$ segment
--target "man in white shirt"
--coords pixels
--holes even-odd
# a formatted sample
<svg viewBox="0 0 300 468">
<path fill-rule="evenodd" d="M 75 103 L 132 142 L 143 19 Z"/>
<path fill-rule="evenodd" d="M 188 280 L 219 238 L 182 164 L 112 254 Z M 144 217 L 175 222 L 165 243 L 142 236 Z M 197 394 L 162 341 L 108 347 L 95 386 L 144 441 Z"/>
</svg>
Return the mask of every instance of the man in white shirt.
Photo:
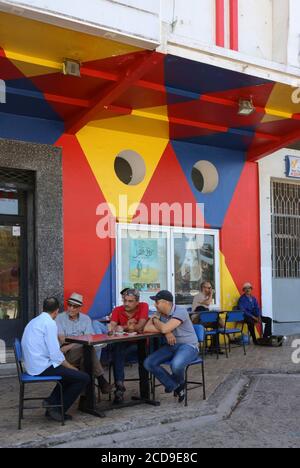
<svg viewBox="0 0 300 468">
<path fill-rule="evenodd" d="M 36 376 L 62 376 L 64 407 L 66 413 L 79 396 L 90 380 L 89 376 L 85 373 L 79 371 L 67 361 L 60 349 L 57 326 L 55 322 L 59 311 L 59 302 L 55 297 L 45 299 L 43 306 L 43 313 L 34 319 L 26 326 L 22 340 L 22 349 L 25 368 L 29 375 Z M 60 393 L 59 386 L 56 387 L 50 396 L 46 401 L 46 405 L 60 405 Z M 61 418 L 60 412 L 55 408 L 49 408 L 45 415 L 60 422 Z M 71 419 L 71 416 L 66 415 L 66 420 Z"/>
</svg>

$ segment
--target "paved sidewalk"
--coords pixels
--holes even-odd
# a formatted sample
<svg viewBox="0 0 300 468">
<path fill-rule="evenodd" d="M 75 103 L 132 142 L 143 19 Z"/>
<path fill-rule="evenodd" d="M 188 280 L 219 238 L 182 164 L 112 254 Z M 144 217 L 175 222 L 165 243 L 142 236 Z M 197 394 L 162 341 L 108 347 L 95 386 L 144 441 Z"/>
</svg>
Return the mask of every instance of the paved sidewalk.
<svg viewBox="0 0 300 468">
<path fill-rule="evenodd" d="M 73 441 L 85 440 L 99 437 L 104 442 L 107 437 L 111 440 L 119 437 L 121 433 L 130 430 L 150 431 L 153 426 L 161 429 L 169 424 L 177 427 L 190 422 L 196 424 L 198 418 L 207 423 L 222 413 L 221 418 L 229 416 L 246 384 L 243 376 L 248 374 L 259 375 L 267 373 L 295 374 L 300 372 L 300 365 L 293 364 L 291 358 L 293 350 L 291 346 L 292 338 L 281 348 L 263 348 L 251 346 L 247 348 L 248 354 L 245 358 L 241 348 L 234 349 L 228 361 L 223 355 L 218 361 L 215 356 L 209 356 L 206 361 L 206 371 L 208 402 L 202 402 L 202 389 L 194 390 L 189 395 L 189 405 L 187 409 L 179 405 L 173 397 L 164 393 L 158 388 L 158 397 L 161 402 L 161 406 L 156 408 L 145 405 L 132 408 L 127 408 L 107 412 L 106 418 L 100 419 L 79 413 L 74 407 L 72 413 L 75 419 L 64 427 L 56 423 L 49 421 L 44 417 L 42 409 L 26 412 L 22 431 L 17 431 L 18 389 L 18 384 L 15 377 L 7 377 L 0 378 L 0 410 L 1 414 L 0 425 L 0 447 L 19 446 L 54 446 L 66 443 L 71 445 Z M 136 393 L 136 383 L 129 383 L 127 394 L 128 399 Z M 127 377 L 132 377 L 136 372 L 136 368 L 127 368 Z M 195 366 L 193 373 L 199 372 Z M 44 386 L 41 390 L 43 395 L 45 391 Z M 34 388 L 34 393 L 38 392 L 38 388 Z M 269 382 L 269 391 L 272 386 Z"/>
<path fill-rule="evenodd" d="M 127 448 L 159 448 L 163 449 L 208 448 L 300 448 L 300 434 L 299 421 L 300 417 L 299 394 L 300 374 L 259 374 L 246 372 L 238 378 L 239 386 L 232 378 L 232 374 L 226 383 L 221 386 L 226 386 L 226 393 L 235 398 L 236 404 L 232 410 L 233 398 L 229 398 L 223 395 L 222 404 L 213 416 L 197 416 L 192 419 L 183 419 L 179 423 L 172 423 L 147 427 L 142 430 L 133 430 L 110 435 L 88 437 L 78 440 L 71 440 L 66 443 L 57 445 L 58 448 L 106 448 L 111 450 Z"/>
</svg>

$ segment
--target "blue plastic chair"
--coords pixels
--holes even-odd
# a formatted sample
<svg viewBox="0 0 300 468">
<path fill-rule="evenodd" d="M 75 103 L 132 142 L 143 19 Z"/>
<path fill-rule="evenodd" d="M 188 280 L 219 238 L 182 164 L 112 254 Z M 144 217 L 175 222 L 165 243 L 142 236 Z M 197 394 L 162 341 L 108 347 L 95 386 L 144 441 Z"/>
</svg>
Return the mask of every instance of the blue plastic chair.
<svg viewBox="0 0 300 468">
<path fill-rule="evenodd" d="M 219 337 L 219 312 L 199 312 L 199 323 L 204 326 L 205 330 L 206 339 L 206 348 L 208 348 L 208 340 L 210 340 L 210 349 L 214 349 L 217 355 L 217 359 L 219 359 L 220 348 Z M 214 336 L 216 344 L 214 347 L 213 340 Z"/>
<path fill-rule="evenodd" d="M 45 400 L 45 397 L 27 398 L 24 397 L 25 391 L 25 385 L 28 384 L 44 383 L 55 382 L 60 388 L 60 405 L 46 405 L 42 407 L 46 409 L 53 408 L 61 408 L 61 421 L 64 426 L 64 415 L 63 392 L 63 388 L 61 382 L 63 378 L 59 376 L 43 377 L 38 376 L 38 377 L 31 376 L 23 371 L 23 365 L 22 348 L 19 339 L 15 339 L 14 346 L 14 351 L 18 376 L 19 383 L 20 387 L 19 400 L 19 410 L 18 429 L 21 430 L 21 420 L 25 418 L 23 414 L 25 409 L 30 410 L 40 408 L 38 407 L 24 408 L 24 401 L 38 401 Z"/>
<path fill-rule="evenodd" d="M 199 388 L 203 388 L 203 400 L 206 400 L 206 391 L 205 376 L 204 361 L 206 333 L 205 328 L 201 325 L 193 325 L 195 331 L 200 345 L 199 354 L 198 358 L 197 358 L 186 367 L 185 372 L 185 406 L 188 406 L 188 391 L 190 391 Z M 196 381 L 198 382 L 190 381 L 188 379 L 188 374 L 189 368 L 196 365 L 201 365 L 202 375 L 202 382 Z M 155 377 L 153 374 L 152 379 L 152 390 L 153 400 L 155 400 L 155 389 L 162 384 L 155 385 Z M 169 360 L 162 364 L 170 366 L 171 362 Z M 190 385 L 194 385 L 191 388 Z"/>
<path fill-rule="evenodd" d="M 244 354 L 246 357 L 246 352 L 245 341 L 243 338 L 245 323 L 245 317 L 244 312 L 240 311 L 233 311 L 231 312 L 227 312 L 225 325 L 225 329 L 219 329 L 219 333 L 224 336 L 225 350 L 227 359 L 229 356 L 228 354 L 227 339 L 228 336 L 229 352 L 231 352 L 231 348 L 230 335 L 235 335 L 239 334 L 241 338 L 240 342 L 244 350 Z M 229 328 L 227 324 L 234 324 L 234 328 Z M 239 324 L 242 327 L 238 327 Z"/>
</svg>

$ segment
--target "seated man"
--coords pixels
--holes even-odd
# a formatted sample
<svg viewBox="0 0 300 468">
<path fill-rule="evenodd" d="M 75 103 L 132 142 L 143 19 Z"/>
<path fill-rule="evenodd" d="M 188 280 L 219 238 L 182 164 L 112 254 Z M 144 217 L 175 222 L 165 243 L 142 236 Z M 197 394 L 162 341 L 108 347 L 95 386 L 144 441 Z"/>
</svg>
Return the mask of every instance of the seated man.
<svg viewBox="0 0 300 468">
<path fill-rule="evenodd" d="M 108 334 L 109 330 L 108 324 L 109 323 L 109 319 L 111 319 L 111 313 L 109 317 L 108 315 L 108 323 L 103 322 L 100 321 L 102 320 L 93 320 L 92 323 L 95 335 L 104 334 Z M 96 353 L 98 360 L 100 361 L 102 353 L 102 348 L 107 346 L 97 346 Z M 124 305 L 124 300 L 125 294 L 129 289 L 130 288 L 124 288 L 120 293 Z"/>
<path fill-rule="evenodd" d="M 140 291 L 128 289 L 125 293 L 123 300 L 124 304 L 123 306 L 117 307 L 113 310 L 110 325 L 110 334 L 120 331 L 142 333 L 148 318 L 149 309 L 148 304 L 140 302 Z M 121 403 L 124 399 L 124 394 L 126 390 L 124 386 L 124 377 L 125 379 L 124 369 L 127 356 L 132 352 L 135 347 L 134 343 L 118 343 L 113 345 L 112 349 L 114 369 L 114 376 L 116 388 L 114 402 L 116 404 Z"/>
<path fill-rule="evenodd" d="M 200 292 L 194 297 L 192 307 L 192 312 L 201 311 L 199 310 L 205 311 L 209 311 L 210 307 L 213 303 L 213 289 L 212 285 L 209 281 L 205 281 L 201 283 L 200 288 Z M 198 316 L 197 314 L 196 317 Z"/>
<path fill-rule="evenodd" d="M 212 284 L 208 281 L 203 281 L 200 286 L 200 292 L 194 297 L 192 306 L 192 310 L 193 314 L 191 316 L 192 321 L 196 324 L 199 323 L 199 312 L 207 312 L 213 310 L 213 295 L 214 293 Z M 219 318 L 219 327 L 224 329 L 225 323 L 223 319 Z"/>
<path fill-rule="evenodd" d="M 32 376 L 62 376 L 64 410 L 66 413 L 90 381 L 89 377 L 86 373 L 80 372 L 66 360 L 60 348 L 55 320 L 59 311 L 59 301 L 55 298 L 49 298 L 44 301 L 43 308 L 43 313 L 34 319 L 26 326 L 22 340 L 22 349 L 25 367 L 28 374 Z M 45 401 L 45 405 L 50 406 L 60 405 L 60 387 L 57 385 L 49 398 Z M 45 415 L 56 421 L 61 421 L 61 414 L 59 408 L 49 408 Z M 72 419 L 72 417 L 66 414 L 65 419 Z"/>
<path fill-rule="evenodd" d="M 212 284 L 208 281 L 203 281 L 200 286 L 200 293 L 194 297 L 192 308 L 192 312 L 191 319 L 194 324 L 201 324 L 200 316 L 201 312 L 208 312 L 212 309 L 213 301 L 213 288 Z M 219 321 L 210 323 L 210 324 L 206 323 L 205 326 L 208 329 L 214 330 L 220 328 L 224 328 L 225 324 L 224 320 L 219 316 Z M 212 336 L 212 346 L 210 349 L 212 352 L 217 351 L 220 355 L 224 353 L 220 350 L 219 339 L 218 335 Z"/>
<path fill-rule="evenodd" d="M 69 362 L 77 368 L 83 370 L 84 368 L 84 352 L 83 345 L 75 344 L 65 344 L 65 337 L 88 335 L 95 335 L 91 319 L 85 314 L 81 313 L 81 309 L 83 304 L 83 296 L 74 292 L 67 301 L 68 307 L 67 311 L 59 314 L 56 320 L 58 331 L 59 340 L 61 344 L 61 349 Z M 103 394 L 109 394 L 112 390 L 112 388 L 104 377 L 104 371 L 94 348 L 93 353 L 93 364 L 94 374 L 98 381 L 99 388 Z"/>
<path fill-rule="evenodd" d="M 107 334 L 109 330 L 108 329 L 108 324 L 104 323 L 106 322 L 101 322 L 101 320 L 93 320 L 92 325 L 93 323 L 93 327 L 95 334 Z M 126 293 L 130 288 L 125 288 L 120 292 L 120 296 L 121 294 L 123 304 L 124 304 L 124 300 Z M 109 317 L 108 315 L 108 322 L 109 324 L 109 319 L 111 319 L 111 315 L 112 315 L 111 313 Z"/>
<path fill-rule="evenodd" d="M 184 401 L 185 395 L 184 391 L 185 377 L 185 368 L 198 357 L 199 351 L 198 339 L 188 313 L 186 309 L 175 305 L 173 295 L 167 291 L 161 291 L 155 297 L 151 297 L 155 304 L 158 314 L 153 317 L 148 322 L 144 330 L 146 332 L 159 332 L 163 334 L 167 340 L 167 344 L 162 347 L 147 358 L 144 363 L 145 368 L 157 378 L 165 388 L 165 393 L 170 393 L 174 392 L 178 397 L 180 403 Z M 171 374 L 161 365 L 167 361 L 171 361 Z"/>
<path fill-rule="evenodd" d="M 262 313 L 257 300 L 252 294 L 253 290 L 253 286 L 249 283 L 244 283 L 243 290 L 244 294 L 240 298 L 238 304 L 238 308 L 245 313 L 245 323 L 247 323 L 254 344 L 257 345 L 258 343 L 256 336 L 255 329 L 255 325 L 258 324 L 264 323 L 265 327 L 263 337 L 265 339 L 269 339 L 272 335 L 272 322 L 271 318 L 262 316 Z"/>
</svg>

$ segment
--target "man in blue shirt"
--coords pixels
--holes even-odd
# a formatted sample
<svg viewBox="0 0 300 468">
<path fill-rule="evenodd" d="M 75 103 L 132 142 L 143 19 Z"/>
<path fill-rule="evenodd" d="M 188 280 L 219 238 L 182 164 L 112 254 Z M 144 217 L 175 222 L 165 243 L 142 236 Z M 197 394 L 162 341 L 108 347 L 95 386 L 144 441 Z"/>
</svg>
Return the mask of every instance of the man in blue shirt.
<svg viewBox="0 0 300 468">
<path fill-rule="evenodd" d="M 271 318 L 262 316 L 262 313 L 257 300 L 252 294 L 253 292 L 253 286 L 249 283 L 245 283 L 243 290 L 244 294 L 240 298 L 238 304 L 238 308 L 245 313 L 245 323 L 247 323 L 254 344 L 257 345 L 258 343 L 256 336 L 255 329 L 255 325 L 263 323 L 265 324 L 265 327 L 263 337 L 265 339 L 269 339 L 272 335 L 272 322 Z"/>
<path fill-rule="evenodd" d="M 43 313 L 34 319 L 26 326 L 22 340 L 22 348 L 24 363 L 27 373 L 32 376 L 61 376 L 62 378 L 64 409 L 66 413 L 90 381 L 89 376 L 85 373 L 79 371 L 66 360 L 64 355 L 60 349 L 57 326 L 55 322 L 59 311 L 59 301 L 55 298 L 48 298 L 44 301 L 43 308 Z M 60 404 L 60 389 L 57 385 L 49 398 L 45 402 L 45 406 L 54 406 Z M 61 422 L 61 413 L 55 408 L 49 408 L 45 415 L 56 421 Z M 72 419 L 70 415 L 66 415 L 66 420 Z"/>
<path fill-rule="evenodd" d="M 67 302 L 68 307 L 66 312 L 59 314 L 56 320 L 58 331 L 58 336 L 61 346 L 61 351 L 65 354 L 66 360 L 78 369 L 84 371 L 84 348 L 82 345 L 65 343 L 65 337 L 75 337 L 95 334 L 91 319 L 85 314 L 81 313 L 81 309 L 83 305 L 83 296 L 77 293 L 73 293 L 69 298 Z M 93 370 L 93 374 L 97 378 L 99 387 L 103 394 L 109 394 L 112 390 L 112 386 L 107 381 L 104 376 L 104 371 L 96 352 L 95 348 L 93 348 L 91 354 Z"/>
</svg>

